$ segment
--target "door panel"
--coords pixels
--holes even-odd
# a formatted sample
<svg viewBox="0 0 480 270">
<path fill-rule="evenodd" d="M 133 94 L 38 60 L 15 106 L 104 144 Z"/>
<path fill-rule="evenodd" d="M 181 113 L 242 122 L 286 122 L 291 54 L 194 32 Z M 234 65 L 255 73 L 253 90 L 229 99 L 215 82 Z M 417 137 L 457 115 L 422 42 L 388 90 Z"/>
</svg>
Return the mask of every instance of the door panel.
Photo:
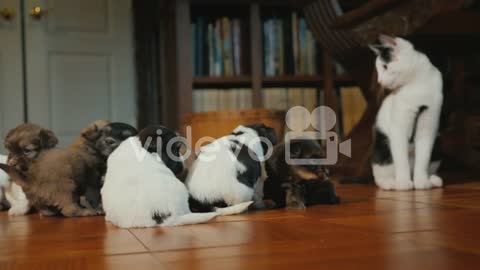
<svg viewBox="0 0 480 270">
<path fill-rule="evenodd" d="M 26 0 L 26 24 L 28 104 L 28 117 L 30 121 L 49 127 L 58 135 L 62 146 L 69 144 L 89 122 L 99 119 L 106 119 L 125 122 L 135 125 L 136 119 L 132 29 L 131 24 L 131 4 L 129 0 Z M 29 15 L 33 7 L 39 7 L 47 12 L 38 19 Z"/>
<path fill-rule="evenodd" d="M 20 23 L 20 0 L 0 0 L 0 9 L 7 8 L 13 9 L 15 13 L 13 18 L 9 21 L 0 16 L 0 142 L 0 153 L 5 153 L 3 146 L 4 138 L 8 130 L 23 122 L 24 118 L 24 102 L 22 78 L 21 24 Z"/>
</svg>

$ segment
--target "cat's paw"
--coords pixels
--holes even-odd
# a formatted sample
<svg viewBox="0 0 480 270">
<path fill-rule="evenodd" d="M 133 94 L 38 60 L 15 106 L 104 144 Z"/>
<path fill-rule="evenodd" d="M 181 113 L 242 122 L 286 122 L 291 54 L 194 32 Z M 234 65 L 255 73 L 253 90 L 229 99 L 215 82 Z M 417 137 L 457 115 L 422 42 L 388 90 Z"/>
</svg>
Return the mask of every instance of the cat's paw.
<svg viewBox="0 0 480 270">
<path fill-rule="evenodd" d="M 441 187 L 443 186 L 443 182 L 442 178 L 436 175 L 431 175 L 429 179 L 429 181 L 433 186 L 434 187 Z"/>
<path fill-rule="evenodd" d="M 428 179 L 425 179 L 421 180 L 416 180 L 414 181 L 414 185 L 415 189 L 419 190 L 424 189 L 430 189 L 432 188 L 432 184 L 430 180 Z"/>
<path fill-rule="evenodd" d="M 377 186 L 384 190 L 391 190 L 395 188 L 395 180 L 393 179 L 378 179 L 380 180 L 376 180 L 376 182 Z"/>
<path fill-rule="evenodd" d="M 395 190 L 412 190 L 414 186 L 412 181 L 409 181 L 406 180 L 402 181 L 396 181 L 395 184 Z"/>
</svg>

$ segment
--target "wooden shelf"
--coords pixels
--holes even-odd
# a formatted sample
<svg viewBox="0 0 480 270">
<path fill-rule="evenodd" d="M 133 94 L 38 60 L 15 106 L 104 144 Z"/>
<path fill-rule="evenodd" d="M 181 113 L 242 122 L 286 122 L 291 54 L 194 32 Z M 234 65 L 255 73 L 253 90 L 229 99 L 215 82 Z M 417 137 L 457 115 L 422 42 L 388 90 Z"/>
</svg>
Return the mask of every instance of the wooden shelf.
<svg viewBox="0 0 480 270">
<path fill-rule="evenodd" d="M 262 78 L 262 87 L 314 87 L 323 87 L 324 77 L 320 75 L 282 75 L 278 76 L 267 76 Z M 212 88 L 227 88 L 250 87 L 252 86 L 252 80 L 251 76 L 218 77 L 211 76 L 193 77 L 193 89 Z M 335 76 L 335 84 L 339 86 L 355 85 L 355 83 L 350 76 L 343 75 Z"/>
<path fill-rule="evenodd" d="M 324 77 L 320 75 L 283 75 L 281 76 L 271 76 L 263 77 L 263 87 L 323 87 Z M 349 85 L 353 84 L 352 79 L 348 76 L 341 75 L 335 78 L 335 82 L 342 85 Z"/>
<path fill-rule="evenodd" d="M 219 88 L 242 87 L 251 87 L 252 81 L 251 76 L 246 75 L 244 76 L 235 76 L 227 77 L 215 76 L 211 76 L 193 77 L 193 88 Z"/>
</svg>

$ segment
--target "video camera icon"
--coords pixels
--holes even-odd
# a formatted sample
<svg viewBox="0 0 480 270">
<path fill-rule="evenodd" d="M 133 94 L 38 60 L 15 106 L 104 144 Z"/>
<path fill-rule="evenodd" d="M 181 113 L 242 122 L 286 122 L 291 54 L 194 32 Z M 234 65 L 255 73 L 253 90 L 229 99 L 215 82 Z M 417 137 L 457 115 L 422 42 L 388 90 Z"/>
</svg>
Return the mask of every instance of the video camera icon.
<svg viewBox="0 0 480 270">
<path fill-rule="evenodd" d="M 285 136 L 285 159 L 288 165 L 335 165 L 338 161 L 338 152 L 348 157 L 351 157 L 351 139 L 339 143 L 338 134 L 332 130 L 336 123 L 336 114 L 329 106 L 319 106 L 310 113 L 307 109 L 301 106 L 296 106 L 289 109 L 286 115 L 286 122 L 287 126 L 291 131 L 287 132 Z M 305 158 L 296 158 L 292 157 L 290 141 L 293 140 L 310 140 L 312 139 L 325 142 L 325 150 L 326 154 L 325 158 L 317 158 L 313 159 Z M 306 131 L 310 124 L 317 131 Z"/>
</svg>

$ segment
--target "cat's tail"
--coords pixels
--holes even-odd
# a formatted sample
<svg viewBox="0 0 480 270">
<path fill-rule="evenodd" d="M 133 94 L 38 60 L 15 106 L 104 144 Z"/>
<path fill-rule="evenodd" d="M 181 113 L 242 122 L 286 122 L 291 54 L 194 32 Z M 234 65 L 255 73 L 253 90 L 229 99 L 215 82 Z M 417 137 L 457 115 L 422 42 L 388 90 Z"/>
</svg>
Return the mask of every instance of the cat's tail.
<svg viewBox="0 0 480 270">
<path fill-rule="evenodd" d="M 167 218 L 162 222 L 160 226 L 174 226 L 189 225 L 194 224 L 205 223 L 209 221 L 219 215 L 218 213 L 214 212 L 209 212 L 207 213 L 190 213 L 180 216 L 171 216 Z"/>
<path fill-rule="evenodd" d="M 374 179 L 373 176 L 354 176 L 350 177 L 345 177 L 341 179 L 340 179 L 339 183 L 342 184 L 369 184 L 374 183 Z"/>
<path fill-rule="evenodd" d="M 0 169 L 6 172 L 9 176 L 11 180 L 21 187 L 24 188 L 28 187 L 28 184 L 24 177 L 14 168 L 6 164 L 0 163 Z"/>
<path fill-rule="evenodd" d="M 216 214 L 223 216 L 228 215 L 232 215 L 239 214 L 246 211 L 253 202 L 254 201 L 249 201 L 247 202 L 240 203 L 232 206 L 221 208 L 217 208 L 217 207 L 214 209 Z"/>
</svg>

